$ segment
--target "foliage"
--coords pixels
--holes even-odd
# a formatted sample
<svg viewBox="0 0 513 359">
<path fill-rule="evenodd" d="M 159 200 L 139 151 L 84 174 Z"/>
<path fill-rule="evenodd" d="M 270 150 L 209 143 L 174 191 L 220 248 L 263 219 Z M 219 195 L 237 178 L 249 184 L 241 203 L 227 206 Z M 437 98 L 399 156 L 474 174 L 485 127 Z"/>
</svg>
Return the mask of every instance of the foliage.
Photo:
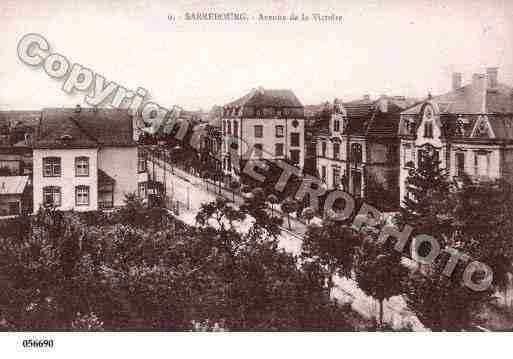
<svg viewBox="0 0 513 359">
<path fill-rule="evenodd" d="M 411 169 L 406 181 L 407 194 L 404 199 L 400 212 L 397 218 L 400 226 L 409 225 L 414 228 L 413 234 L 420 233 L 431 235 L 436 238 L 443 247 L 452 233 L 452 225 L 454 206 L 453 197 L 451 193 L 451 185 L 448 180 L 446 171 L 439 166 L 440 162 L 437 157 L 426 152 L 423 156 L 417 168 Z"/>
<path fill-rule="evenodd" d="M 401 254 L 379 244 L 376 237 L 369 235 L 361 244 L 358 260 L 358 264 L 355 269 L 356 279 L 360 288 L 368 295 L 376 299 L 379 303 L 379 326 L 383 327 L 383 302 L 393 296 L 402 294 L 405 281 L 408 275 L 408 270 L 401 262 Z"/>
<path fill-rule="evenodd" d="M 434 331 L 453 331 L 470 330 L 474 325 L 481 324 L 476 320 L 482 307 L 491 300 L 491 291 L 474 291 L 464 286 L 461 282 L 462 274 L 462 269 L 458 270 L 450 278 L 440 273 L 443 269 L 442 264 L 445 265 L 445 261 L 439 260 L 433 265 L 431 270 L 427 273 L 414 273 L 408 283 L 408 287 L 406 291 L 406 299 L 408 306 L 417 316 L 422 323 Z"/>
<path fill-rule="evenodd" d="M 297 210 L 298 206 L 298 202 L 290 197 L 288 197 L 282 202 L 281 206 L 281 210 L 285 213 L 286 213 L 288 221 L 288 226 L 291 230 L 290 214 Z"/>
<path fill-rule="evenodd" d="M 308 229 L 303 242 L 302 251 L 302 258 L 312 261 L 325 268 L 325 276 L 328 283 L 328 288 L 330 291 L 333 286 L 332 278 L 334 274 L 349 276 L 353 268 L 355 249 L 360 245 L 358 237 L 350 227 L 333 220 L 325 219 L 321 226 L 311 225 Z"/>
<path fill-rule="evenodd" d="M 252 230 L 260 232 L 260 234 L 266 234 L 275 238 L 281 233 L 280 226 L 282 225 L 283 219 L 269 215 L 264 193 L 261 188 L 255 188 L 251 193 L 246 196 L 243 204 L 241 205 L 240 210 L 254 218 L 255 221 Z"/>
<path fill-rule="evenodd" d="M 308 207 L 304 209 L 302 213 L 302 217 L 306 219 L 308 224 L 309 224 L 311 220 L 315 217 L 315 212 L 313 208 L 312 207 Z"/>
</svg>

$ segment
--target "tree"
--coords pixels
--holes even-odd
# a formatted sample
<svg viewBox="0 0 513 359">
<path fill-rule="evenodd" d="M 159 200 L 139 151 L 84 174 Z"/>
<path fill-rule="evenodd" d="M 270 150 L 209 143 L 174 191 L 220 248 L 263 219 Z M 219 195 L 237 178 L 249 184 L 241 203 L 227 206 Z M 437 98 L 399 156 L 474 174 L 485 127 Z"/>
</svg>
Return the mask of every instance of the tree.
<svg viewBox="0 0 513 359">
<path fill-rule="evenodd" d="M 492 183 L 473 184 L 469 181 L 464 181 L 462 188 L 457 194 L 457 209 L 455 213 L 455 227 L 451 245 L 475 259 L 489 265 L 494 273 L 493 284 L 498 290 L 503 290 L 505 297 L 509 280 L 508 273 L 513 272 L 513 244 L 511 240 L 511 233 L 513 233 L 513 186 L 505 181 L 499 181 Z"/>
<path fill-rule="evenodd" d="M 281 210 L 287 215 L 289 231 L 291 229 L 290 214 L 297 210 L 297 202 L 293 199 L 289 197 L 288 197 L 282 202 L 281 206 Z"/>
<path fill-rule="evenodd" d="M 377 300 L 379 304 L 379 327 L 383 328 L 383 310 L 384 300 L 388 299 L 393 296 L 401 294 L 403 291 L 405 280 L 408 275 L 408 270 L 401 262 L 401 254 L 384 247 L 377 243 L 377 239 L 372 236 L 368 236 L 362 243 L 358 263 L 355 269 L 356 278 L 358 285 L 367 295 L 371 296 Z"/>
<path fill-rule="evenodd" d="M 270 216 L 268 212 L 268 208 L 265 201 L 264 191 L 260 188 L 256 188 L 246 196 L 244 202 L 240 207 L 241 211 L 250 215 L 255 219 L 254 225 L 252 229 L 257 231 L 262 230 L 266 231 L 271 236 L 275 238 L 280 234 L 280 227 L 283 221 L 281 218 Z"/>
<path fill-rule="evenodd" d="M 407 289 L 405 292 L 406 301 L 408 306 L 416 315 L 422 323 L 433 331 L 459 331 L 472 329 L 474 325 L 481 324 L 478 320 L 479 314 L 484 305 L 491 300 L 491 291 L 474 291 L 466 287 L 461 283 L 462 273 L 462 269 L 457 269 L 455 273 L 450 277 L 443 275 L 442 272 L 445 261 L 439 260 L 433 265 L 431 270 L 426 273 L 415 272 L 408 282 Z"/>
<path fill-rule="evenodd" d="M 413 234 L 418 233 L 430 234 L 436 238 L 443 247 L 447 238 L 451 237 L 452 229 L 452 221 L 453 217 L 452 213 L 454 210 L 451 191 L 451 185 L 448 180 L 446 171 L 439 166 L 440 162 L 435 154 L 425 150 L 419 162 L 419 166 L 410 170 L 409 174 L 406 180 L 406 187 L 407 193 L 403 201 L 403 205 L 397 218 L 399 225 L 403 226 L 407 224 L 414 228 Z"/>
<path fill-rule="evenodd" d="M 333 286 L 333 276 L 337 274 L 349 277 L 353 267 L 355 250 L 359 244 L 359 240 L 352 228 L 335 220 L 325 219 L 321 226 L 313 225 L 308 227 L 303 243 L 301 257 L 306 260 L 318 263 L 326 269 L 326 273 L 328 286 L 328 293 Z"/>
<path fill-rule="evenodd" d="M 302 215 L 307 221 L 308 224 L 310 224 L 310 222 L 315 216 L 315 212 L 313 208 L 312 207 L 308 207 L 304 209 Z"/>
<path fill-rule="evenodd" d="M 269 194 L 267 197 L 267 201 L 271 204 L 271 213 L 273 217 L 274 215 L 274 205 L 278 203 L 279 201 L 278 197 L 277 196 L 273 194 Z"/>
<path fill-rule="evenodd" d="M 236 231 L 238 222 L 246 215 L 224 198 L 211 203 L 205 203 L 198 217 L 199 227 L 190 227 L 169 216 L 154 226 L 125 222 L 127 214 L 120 210 L 105 215 L 100 226 L 94 218 L 100 214 L 83 215 L 43 209 L 22 239 L 0 232 L 0 325 L 2 329 L 31 331 L 76 330 L 141 330 L 162 331 L 195 329 L 198 322 L 203 330 L 307 330 L 353 330 L 352 320 L 362 320 L 347 307 L 341 307 L 325 298 L 322 271 L 316 263 L 299 263 L 296 257 L 279 249 L 276 240 L 261 235 L 257 232 L 241 233 Z M 128 202 L 129 212 L 142 219 L 151 217 L 152 208 Z"/>
<path fill-rule="evenodd" d="M 240 188 L 240 183 L 236 180 L 232 180 L 230 183 L 230 189 L 232 190 L 233 196 L 233 201 L 235 204 L 235 191 Z"/>
</svg>

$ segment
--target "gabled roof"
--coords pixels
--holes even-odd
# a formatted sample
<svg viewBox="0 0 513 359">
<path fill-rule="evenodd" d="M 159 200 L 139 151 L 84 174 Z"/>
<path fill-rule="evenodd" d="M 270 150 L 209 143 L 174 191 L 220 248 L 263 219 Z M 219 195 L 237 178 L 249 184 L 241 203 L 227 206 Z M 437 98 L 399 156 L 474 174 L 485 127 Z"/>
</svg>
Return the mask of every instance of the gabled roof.
<svg viewBox="0 0 513 359">
<path fill-rule="evenodd" d="M 416 100 L 399 96 L 384 96 L 376 100 L 364 99 L 343 103 L 342 105 L 346 112 L 348 120 L 348 130 L 350 134 L 363 135 L 373 137 L 392 137 L 397 136 L 397 132 L 400 118 L 399 113 L 412 104 Z M 386 105 L 387 109 L 382 111 L 379 104 L 383 101 L 387 101 Z"/>
<path fill-rule="evenodd" d="M 104 109 L 82 108 L 78 109 L 74 108 L 53 108 L 42 110 L 42 119 L 37 131 L 37 137 L 34 144 L 34 148 L 90 148 L 106 146 L 135 146 L 136 144 L 133 140 L 133 126 L 132 117 L 127 109 Z"/>
<path fill-rule="evenodd" d="M 28 176 L 0 176 L 0 195 L 13 194 L 21 194 L 23 193 L 28 182 Z"/>
<path fill-rule="evenodd" d="M 500 117 L 490 116 L 487 120 L 491 127 L 496 139 L 505 140 L 513 140 L 513 117 Z"/>
<path fill-rule="evenodd" d="M 499 84 L 493 89 L 480 88 L 477 84 L 472 83 L 444 94 L 433 97 L 429 100 L 437 104 L 439 108 L 440 114 L 473 114 L 496 113 L 513 113 L 513 88 L 503 84 Z M 404 114 L 418 114 L 420 111 L 424 102 L 421 102 L 401 113 Z"/>
<path fill-rule="evenodd" d="M 258 88 L 260 89 L 253 90 L 244 96 L 224 106 L 227 107 L 242 107 L 246 106 L 261 107 L 304 107 L 292 91 L 287 89 L 268 89 Z"/>
</svg>

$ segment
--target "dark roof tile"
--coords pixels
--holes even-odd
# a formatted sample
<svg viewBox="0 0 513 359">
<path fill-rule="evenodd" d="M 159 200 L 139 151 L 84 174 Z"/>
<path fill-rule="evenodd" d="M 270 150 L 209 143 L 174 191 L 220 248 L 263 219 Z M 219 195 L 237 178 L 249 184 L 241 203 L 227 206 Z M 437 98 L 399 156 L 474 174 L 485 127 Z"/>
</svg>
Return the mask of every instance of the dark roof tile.
<svg viewBox="0 0 513 359">
<path fill-rule="evenodd" d="M 55 108 L 53 109 L 44 109 L 42 113 L 42 120 L 37 132 L 37 138 L 34 146 L 37 148 L 50 148 L 73 147 L 84 148 L 107 146 L 134 146 L 136 145 L 133 139 L 133 119 L 127 109 L 102 109 L 82 108 L 78 111 L 72 108 Z M 69 138 L 63 141 L 67 137 Z"/>
</svg>

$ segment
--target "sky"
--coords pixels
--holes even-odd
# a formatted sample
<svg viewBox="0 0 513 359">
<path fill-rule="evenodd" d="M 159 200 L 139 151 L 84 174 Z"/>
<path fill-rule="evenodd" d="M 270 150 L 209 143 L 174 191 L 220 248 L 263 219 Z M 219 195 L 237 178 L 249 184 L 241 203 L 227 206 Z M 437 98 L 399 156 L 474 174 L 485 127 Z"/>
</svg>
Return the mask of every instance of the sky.
<svg viewBox="0 0 513 359">
<path fill-rule="evenodd" d="M 148 99 L 168 108 L 177 105 L 189 110 L 206 109 L 230 102 L 257 87 L 291 89 L 305 106 L 337 98 L 347 101 L 359 98 L 366 94 L 376 97 L 382 94 L 424 98 L 429 92 L 435 95 L 450 91 L 452 72 L 462 72 L 464 84 L 470 81 L 473 73 L 482 72 L 489 66 L 499 67 L 499 81 L 513 86 L 513 0 L 390 0 L 386 1 L 354 0 L 339 1 L 323 0 L 216 1 L 74 0 L 0 0 L 0 110 L 85 105 L 83 93 L 67 94 L 61 90 L 63 81 L 50 78 L 41 67 L 33 68 L 19 61 L 16 50 L 18 42 L 26 33 L 39 33 L 49 41 L 51 51 L 63 55 L 72 63 L 78 63 L 129 89 L 145 88 L 149 93 Z M 184 19 L 186 12 L 246 12 L 250 18 L 247 22 L 192 22 Z M 258 21 L 258 15 L 318 14 L 342 16 L 342 21 L 322 23 L 311 21 L 266 22 Z M 170 21 L 167 15 L 173 15 L 176 21 Z"/>
</svg>

